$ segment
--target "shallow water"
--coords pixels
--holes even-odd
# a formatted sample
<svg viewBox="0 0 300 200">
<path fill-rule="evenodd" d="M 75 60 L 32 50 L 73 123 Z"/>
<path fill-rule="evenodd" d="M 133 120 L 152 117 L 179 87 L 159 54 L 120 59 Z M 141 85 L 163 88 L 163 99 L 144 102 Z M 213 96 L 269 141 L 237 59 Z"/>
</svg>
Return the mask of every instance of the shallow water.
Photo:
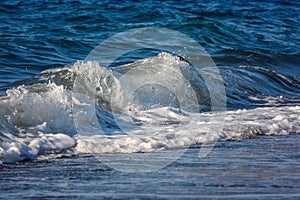
<svg viewBox="0 0 300 200">
<path fill-rule="evenodd" d="M 298 141 L 300 135 L 290 135 L 288 136 L 274 137 L 266 136 L 242 141 L 220 142 L 208 156 L 202 159 L 197 158 L 199 147 L 195 146 L 191 148 L 179 159 L 170 165 L 158 171 L 147 173 L 124 173 L 108 167 L 97 160 L 97 155 L 89 156 L 77 156 L 69 158 L 63 158 L 37 162 L 31 162 L 16 164 L 7 164 L 0 166 L 1 196 L 6 199 L 25 198 L 79 198 L 90 199 L 109 198 L 116 199 L 123 198 L 154 199 L 187 198 L 191 199 L 208 198 L 247 198 L 263 199 L 267 198 L 278 199 L 286 198 L 293 199 L 298 199 L 300 195 L 299 190 L 299 178 L 300 158 Z M 113 162 L 118 162 L 116 158 Z"/>
</svg>

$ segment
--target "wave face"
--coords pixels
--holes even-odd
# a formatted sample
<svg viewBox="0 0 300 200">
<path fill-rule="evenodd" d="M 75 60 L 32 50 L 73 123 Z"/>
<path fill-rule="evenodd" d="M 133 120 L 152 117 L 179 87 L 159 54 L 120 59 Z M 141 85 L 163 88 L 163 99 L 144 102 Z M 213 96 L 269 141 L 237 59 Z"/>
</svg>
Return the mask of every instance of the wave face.
<svg viewBox="0 0 300 200">
<path fill-rule="evenodd" d="M 283 135 L 299 133 L 300 119 L 300 113 L 299 98 L 286 98 L 285 95 L 295 95 L 299 85 L 296 81 L 288 78 L 281 74 L 258 67 L 251 67 L 243 66 L 236 68 L 234 72 L 229 67 L 218 67 L 223 76 L 227 92 L 228 110 L 225 116 L 223 110 L 210 112 L 210 96 L 204 81 L 189 63 L 177 57 L 167 53 L 161 53 L 156 56 L 112 68 L 101 67 L 98 62 L 86 61 L 78 61 L 71 65 L 65 67 L 43 71 L 40 75 L 24 82 L 16 88 L 7 90 L 5 95 L 0 98 L 0 131 L 1 151 L 0 156 L 1 162 L 12 162 L 30 159 L 38 159 L 83 153 L 129 153 L 152 152 L 174 149 L 185 148 L 195 144 L 209 144 L 222 140 L 238 140 L 255 137 L 261 135 Z M 165 71 L 170 76 L 164 76 L 168 85 L 177 85 L 183 94 L 171 92 L 159 84 L 146 85 L 135 90 L 130 101 L 126 100 L 129 89 L 123 88 L 130 83 L 122 84 L 121 80 L 127 72 L 140 66 L 145 71 L 153 70 L 153 73 Z M 195 107 L 182 106 L 180 101 L 189 102 L 189 98 L 181 100 L 177 96 L 189 97 L 188 90 L 181 90 L 174 68 L 179 69 L 193 90 L 198 104 L 187 103 Z M 267 89 L 263 87 L 256 87 L 257 81 L 267 80 L 267 76 L 277 81 Z M 267 92 L 276 93 L 279 87 L 286 87 L 285 93 L 277 97 L 269 96 Z M 84 88 L 85 80 L 92 80 L 95 88 Z M 143 77 L 141 73 L 134 73 L 138 81 L 142 81 Z M 236 107 L 244 103 L 249 106 L 240 109 Z M 202 72 L 209 73 L 209 69 L 204 68 Z M 78 97 L 79 90 L 85 91 Z M 135 80 L 135 76 L 128 79 Z"/>
</svg>

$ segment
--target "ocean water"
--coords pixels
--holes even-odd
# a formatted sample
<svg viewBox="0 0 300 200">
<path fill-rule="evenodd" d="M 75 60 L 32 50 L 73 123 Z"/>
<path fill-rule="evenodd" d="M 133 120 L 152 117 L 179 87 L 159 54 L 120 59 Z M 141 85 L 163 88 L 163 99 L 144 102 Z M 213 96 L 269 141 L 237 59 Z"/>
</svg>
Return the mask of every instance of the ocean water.
<svg viewBox="0 0 300 200">
<path fill-rule="evenodd" d="M 300 172 L 299 136 L 300 116 L 300 3 L 288 1 L 167 1 L 67 1 L 21 1 L 0 2 L 0 129 L 0 184 L 2 198 L 135 198 L 139 199 L 202 198 L 299 198 Z"/>
</svg>

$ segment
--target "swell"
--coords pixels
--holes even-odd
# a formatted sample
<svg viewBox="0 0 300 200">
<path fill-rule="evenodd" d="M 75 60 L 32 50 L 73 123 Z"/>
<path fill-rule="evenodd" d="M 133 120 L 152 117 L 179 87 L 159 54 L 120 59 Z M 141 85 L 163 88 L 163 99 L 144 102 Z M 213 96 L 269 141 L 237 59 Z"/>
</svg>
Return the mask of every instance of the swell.
<svg viewBox="0 0 300 200">
<path fill-rule="evenodd" d="M 284 97 L 287 101 L 299 98 L 300 84 L 299 79 L 295 76 L 286 75 L 274 70 L 263 67 L 253 66 L 217 66 L 222 76 L 226 90 L 227 102 L 227 107 L 230 109 L 238 109 L 254 107 L 258 106 L 252 97 L 263 98 L 271 96 L 274 97 Z M 25 80 L 15 82 L 5 87 L 0 88 L 3 94 L 7 89 L 23 85 L 46 84 L 50 82 L 60 85 L 71 91 L 73 89 L 74 81 L 76 78 L 76 73 L 72 68 L 72 64 L 64 68 L 52 69 L 44 71 L 39 75 Z M 200 103 L 200 106 L 210 106 L 210 99 L 206 84 L 200 74 L 195 69 L 191 68 L 190 69 L 184 68 L 182 73 L 193 87 Z M 117 76 L 121 76 L 132 69 L 136 67 L 138 63 L 131 63 L 111 68 L 113 74 L 120 74 Z M 102 81 L 108 81 L 109 77 L 102 76 Z M 182 60 L 182 65 L 185 66 L 190 65 Z M 113 87 L 113 85 L 101 85 L 104 87 Z M 150 57 L 141 62 L 145 63 L 147 59 L 153 59 Z M 260 101 L 259 106 L 263 106 Z M 100 100 L 104 97 L 99 96 Z M 113 88 L 106 88 L 111 90 Z M 282 105 L 284 104 L 281 99 Z"/>
<path fill-rule="evenodd" d="M 257 102 L 252 100 L 251 97 L 263 98 L 268 96 L 277 97 L 283 97 L 286 99 L 299 99 L 300 82 L 296 78 L 291 76 L 287 76 L 276 71 L 260 67 L 241 66 L 239 67 L 224 67 L 222 73 L 226 87 L 226 92 L 227 94 L 229 107 L 243 107 L 247 108 L 256 106 Z M 259 106 L 263 106 L 260 102 Z"/>
</svg>

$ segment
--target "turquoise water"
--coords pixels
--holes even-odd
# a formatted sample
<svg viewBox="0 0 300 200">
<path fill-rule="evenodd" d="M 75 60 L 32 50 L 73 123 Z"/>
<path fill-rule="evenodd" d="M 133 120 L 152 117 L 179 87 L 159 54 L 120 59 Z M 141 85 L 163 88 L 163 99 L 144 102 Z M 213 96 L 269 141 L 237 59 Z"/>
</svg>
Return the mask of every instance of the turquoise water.
<svg viewBox="0 0 300 200">
<path fill-rule="evenodd" d="M 299 198 L 299 162 L 300 80 L 300 23 L 300 3 L 288 1 L 229 1 L 223 0 L 211 2 L 199 1 L 117 1 L 17 1 L 0 2 L 0 118 L 0 178 L 1 198 L 80 198 L 136 198 L 141 199 L 201 198 Z M 88 62 L 95 47 L 116 36 L 121 33 L 119 39 L 96 51 L 97 62 Z M 181 52 L 155 48 L 154 47 L 181 48 Z M 202 46 L 205 51 L 198 51 L 193 41 Z M 115 55 L 119 55 L 111 64 L 106 62 Z M 140 48 L 132 51 L 125 51 L 134 45 Z M 201 60 L 199 67 L 192 60 Z"/>
</svg>

